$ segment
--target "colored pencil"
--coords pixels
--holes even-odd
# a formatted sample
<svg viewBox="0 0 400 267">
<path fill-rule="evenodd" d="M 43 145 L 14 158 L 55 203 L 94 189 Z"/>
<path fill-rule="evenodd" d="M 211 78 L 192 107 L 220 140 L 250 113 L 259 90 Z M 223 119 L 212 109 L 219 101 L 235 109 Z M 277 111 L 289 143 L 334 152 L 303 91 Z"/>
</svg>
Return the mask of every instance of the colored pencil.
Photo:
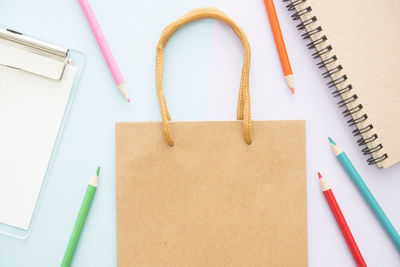
<svg viewBox="0 0 400 267">
<path fill-rule="evenodd" d="M 96 173 L 90 181 L 89 183 L 83 200 L 74 226 L 62 261 L 61 267 L 68 267 L 70 266 L 77 246 L 80 238 L 81 233 L 85 223 L 92 201 L 97 189 L 99 172 L 100 172 L 100 167 L 98 167 Z"/>
<path fill-rule="evenodd" d="M 400 251 L 400 237 L 398 233 L 374 197 L 365 183 L 344 151 L 329 137 L 329 140 L 332 146 L 334 152 L 337 158 L 363 197 L 385 230 L 398 250 Z"/>
<path fill-rule="evenodd" d="M 91 28 L 97 42 L 99 46 L 109 68 L 115 81 L 115 82 L 121 93 L 128 102 L 130 102 L 130 98 L 129 98 L 125 82 L 121 72 L 114 58 L 110 48 L 104 36 L 100 26 L 90 5 L 88 0 L 78 0 Z"/>
<path fill-rule="evenodd" d="M 318 171 L 318 175 L 323 193 L 335 218 L 345 240 L 349 248 L 358 267 L 362 267 L 367 266 L 358 247 L 354 238 L 350 230 L 333 193 L 331 189 L 325 180 Z"/>
<path fill-rule="evenodd" d="M 274 38 L 278 52 L 285 79 L 291 90 L 294 95 L 294 85 L 293 74 L 290 63 L 285 45 L 280 26 L 273 1 L 274 0 L 264 0 L 265 7 L 267 12 Z"/>
</svg>

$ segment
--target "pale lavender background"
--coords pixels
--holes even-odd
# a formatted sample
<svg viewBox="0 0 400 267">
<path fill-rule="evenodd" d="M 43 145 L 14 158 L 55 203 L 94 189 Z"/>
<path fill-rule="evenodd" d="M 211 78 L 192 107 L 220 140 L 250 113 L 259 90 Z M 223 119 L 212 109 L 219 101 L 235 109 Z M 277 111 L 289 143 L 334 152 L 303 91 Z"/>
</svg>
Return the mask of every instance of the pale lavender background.
<svg viewBox="0 0 400 267">
<path fill-rule="evenodd" d="M 295 27 L 299 22 L 292 21 L 283 1 L 274 0 L 294 74 L 296 94 L 292 95 L 284 79 L 272 34 L 262 0 L 251 1 L 229 0 L 216 0 L 215 6 L 227 13 L 243 28 L 247 35 L 252 49 L 252 60 L 250 80 L 250 88 L 253 118 L 258 120 L 305 119 L 307 128 L 307 163 L 308 197 L 309 266 L 355 266 L 355 264 L 320 188 L 317 172 L 321 172 L 331 186 L 368 266 L 400 266 L 400 255 L 334 156 L 327 138 L 329 135 L 345 150 L 396 228 L 400 231 L 400 213 L 399 209 L 400 195 L 400 163 L 386 170 L 381 170 L 374 166 L 368 166 L 366 162 L 367 157 L 363 156 L 356 141 L 360 137 L 353 137 L 351 131 L 336 104 L 339 100 L 331 96 L 332 90 L 325 85 L 328 81 L 321 77 L 321 71 L 314 65 L 320 61 L 311 59 L 313 51 L 306 48 L 307 40 L 303 40 Z M 207 112 L 207 119 L 234 119 L 243 53 L 240 41 L 228 27 L 219 23 L 214 23 Z"/>
</svg>

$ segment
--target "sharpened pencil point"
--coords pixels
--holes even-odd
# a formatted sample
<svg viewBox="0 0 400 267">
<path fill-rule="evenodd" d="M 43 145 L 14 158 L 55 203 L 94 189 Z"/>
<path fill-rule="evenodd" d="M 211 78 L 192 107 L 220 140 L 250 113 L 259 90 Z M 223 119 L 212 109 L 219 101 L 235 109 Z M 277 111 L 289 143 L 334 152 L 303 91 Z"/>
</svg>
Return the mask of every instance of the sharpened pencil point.
<svg viewBox="0 0 400 267">
<path fill-rule="evenodd" d="M 126 100 L 130 103 L 132 101 L 129 99 Z"/>
<path fill-rule="evenodd" d="M 328 137 L 328 139 L 331 144 L 333 150 L 335 154 L 335 156 L 337 156 L 343 152 L 343 151 L 335 142 L 332 138 Z"/>
<path fill-rule="evenodd" d="M 130 98 L 129 98 L 127 89 L 125 83 L 121 83 L 123 84 L 119 84 L 118 87 L 121 93 L 128 102 L 130 102 Z"/>
<path fill-rule="evenodd" d="M 334 145 L 336 145 L 336 144 L 332 138 L 330 137 L 328 137 L 329 142 Z"/>
<path fill-rule="evenodd" d="M 96 173 L 97 176 L 99 176 L 100 171 L 100 167 L 98 167 Z"/>
<path fill-rule="evenodd" d="M 285 78 L 286 81 L 289 87 L 293 94 L 294 94 L 294 83 L 293 76 L 291 73 L 290 75 L 286 75 Z"/>
<path fill-rule="evenodd" d="M 318 174 L 319 179 L 323 178 L 322 177 L 321 173 L 319 171 Z"/>
</svg>

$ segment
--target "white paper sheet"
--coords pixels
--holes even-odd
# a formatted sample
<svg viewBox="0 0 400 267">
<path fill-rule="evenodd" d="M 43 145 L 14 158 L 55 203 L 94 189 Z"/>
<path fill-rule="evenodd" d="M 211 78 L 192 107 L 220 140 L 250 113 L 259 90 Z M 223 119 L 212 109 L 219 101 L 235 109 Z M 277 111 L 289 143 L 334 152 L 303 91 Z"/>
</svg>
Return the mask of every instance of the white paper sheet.
<svg viewBox="0 0 400 267">
<path fill-rule="evenodd" d="M 42 185 L 46 171 L 62 120 L 74 79 L 76 67 L 68 64 L 65 70 L 63 78 L 59 81 L 43 77 L 24 71 L 0 66 L 0 201 L 0 223 L 6 224 L 27 230 L 29 226 Z"/>
</svg>

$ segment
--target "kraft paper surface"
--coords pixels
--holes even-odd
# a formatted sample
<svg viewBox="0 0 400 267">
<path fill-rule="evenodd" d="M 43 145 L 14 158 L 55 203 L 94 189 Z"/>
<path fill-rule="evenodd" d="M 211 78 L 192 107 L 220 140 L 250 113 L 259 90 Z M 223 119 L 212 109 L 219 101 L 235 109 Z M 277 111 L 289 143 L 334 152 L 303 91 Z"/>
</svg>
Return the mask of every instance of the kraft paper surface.
<svg viewBox="0 0 400 267">
<path fill-rule="evenodd" d="M 252 121 L 252 145 L 247 145 L 243 138 L 243 121 L 226 122 L 169 122 L 176 143 L 171 148 L 165 140 L 160 122 L 121 122 L 116 124 L 116 184 L 117 218 L 117 244 L 118 266 L 176 266 L 307 266 L 307 218 L 305 121 Z"/>
<path fill-rule="evenodd" d="M 351 83 L 353 90 L 342 94 L 343 99 L 348 99 L 357 94 L 357 100 L 348 103 L 348 110 L 362 104 L 362 110 L 353 114 L 353 118 L 360 118 L 364 113 L 369 118 L 357 124 L 359 129 L 364 129 L 363 135 L 365 139 L 377 135 L 377 140 L 368 143 L 368 148 L 373 151 L 372 156 L 377 159 L 385 154 L 389 157 L 377 165 L 386 168 L 392 166 L 400 161 L 400 147 L 399 143 L 400 129 L 399 123 L 400 113 L 399 103 L 400 99 L 399 83 L 400 79 L 400 30 L 400 1 L 396 0 L 377 1 L 373 0 L 353 1 L 308 0 L 296 6 L 298 11 L 310 6 L 313 10 L 302 17 L 303 21 L 315 17 L 318 21 L 307 26 L 307 30 L 311 31 L 320 25 L 322 32 L 311 36 L 312 41 L 316 41 L 324 35 L 328 40 L 316 46 L 320 50 L 330 45 L 333 49 L 322 56 L 323 61 L 335 55 L 337 60 L 328 65 L 328 69 L 333 69 L 340 65 L 343 69 L 331 76 L 335 80 L 346 74 L 347 80 L 339 85 L 337 89 L 342 89 Z M 364 131 L 372 126 L 368 131 Z"/>
</svg>

